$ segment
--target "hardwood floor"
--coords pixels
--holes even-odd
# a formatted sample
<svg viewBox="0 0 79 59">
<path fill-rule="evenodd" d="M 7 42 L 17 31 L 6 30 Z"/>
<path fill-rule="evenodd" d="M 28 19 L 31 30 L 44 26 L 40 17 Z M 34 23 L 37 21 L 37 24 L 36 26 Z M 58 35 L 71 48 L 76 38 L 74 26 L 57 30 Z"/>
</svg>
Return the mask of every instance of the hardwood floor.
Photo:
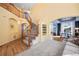
<svg viewBox="0 0 79 59">
<path fill-rule="evenodd" d="M 18 40 L 15 40 L 6 44 L 2 46 L 0 46 L 0 56 L 12 56 L 16 55 L 16 54 L 21 52 L 27 49 L 27 47 L 24 43 L 19 40 L 21 39 L 16 39 Z"/>
</svg>

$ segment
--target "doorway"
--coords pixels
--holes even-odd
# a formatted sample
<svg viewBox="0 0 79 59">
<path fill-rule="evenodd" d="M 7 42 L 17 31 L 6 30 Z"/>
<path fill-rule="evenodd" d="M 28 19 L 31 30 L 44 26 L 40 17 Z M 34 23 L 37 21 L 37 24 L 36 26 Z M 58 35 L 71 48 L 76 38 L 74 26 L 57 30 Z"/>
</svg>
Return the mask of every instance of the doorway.
<svg viewBox="0 0 79 59">
<path fill-rule="evenodd" d="M 69 28 L 65 28 L 64 31 L 65 38 L 70 38 L 71 36 L 71 27 Z"/>
</svg>

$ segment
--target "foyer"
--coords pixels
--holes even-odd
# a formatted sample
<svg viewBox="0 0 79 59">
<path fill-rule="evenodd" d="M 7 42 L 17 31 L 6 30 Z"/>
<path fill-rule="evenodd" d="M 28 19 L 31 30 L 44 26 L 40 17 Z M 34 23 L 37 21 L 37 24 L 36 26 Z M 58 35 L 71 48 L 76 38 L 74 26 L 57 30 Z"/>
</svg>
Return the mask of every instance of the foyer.
<svg viewBox="0 0 79 59">
<path fill-rule="evenodd" d="M 79 55 L 79 4 L 77 3 L 70 3 L 72 4 L 66 3 L 54 3 L 56 4 L 50 3 L 51 4 L 47 3 L 0 3 L 0 56 L 58 56 L 75 55 Z"/>
</svg>

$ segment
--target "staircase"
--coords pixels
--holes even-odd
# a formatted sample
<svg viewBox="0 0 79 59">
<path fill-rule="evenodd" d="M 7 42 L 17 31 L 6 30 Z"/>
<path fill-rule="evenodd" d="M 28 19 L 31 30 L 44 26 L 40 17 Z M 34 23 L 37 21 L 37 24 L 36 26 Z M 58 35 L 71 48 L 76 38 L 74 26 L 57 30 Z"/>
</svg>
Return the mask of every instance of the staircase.
<svg viewBox="0 0 79 59">
<path fill-rule="evenodd" d="M 15 40 L 6 44 L 2 46 L 0 46 L 0 56 L 12 56 L 17 54 L 27 49 L 27 46 L 23 43 L 19 40 L 21 39 L 16 39 L 18 40 Z"/>
<path fill-rule="evenodd" d="M 36 24 L 32 23 L 32 26 L 30 38 L 31 40 L 30 39 L 31 46 L 34 40 L 35 40 L 38 35 L 38 28 Z M 28 31 L 26 31 L 26 35 L 23 41 L 25 44 L 28 44 Z M 26 27 L 26 29 L 27 29 L 27 28 Z"/>
</svg>

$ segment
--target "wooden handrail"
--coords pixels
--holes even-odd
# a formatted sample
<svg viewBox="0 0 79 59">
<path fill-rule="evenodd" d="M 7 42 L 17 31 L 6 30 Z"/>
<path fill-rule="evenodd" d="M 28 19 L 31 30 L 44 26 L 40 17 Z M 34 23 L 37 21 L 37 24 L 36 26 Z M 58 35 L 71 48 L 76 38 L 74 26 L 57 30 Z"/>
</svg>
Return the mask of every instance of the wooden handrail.
<svg viewBox="0 0 79 59">
<path fill-rule="evenodd" d="M 4 8 L 10 12 L 14 14 L 19 17 L 22 15 L 20 15 L 22 12 L 12 4 L 10 3 L 0 3 L 0 6 Z"/>
</svg>

